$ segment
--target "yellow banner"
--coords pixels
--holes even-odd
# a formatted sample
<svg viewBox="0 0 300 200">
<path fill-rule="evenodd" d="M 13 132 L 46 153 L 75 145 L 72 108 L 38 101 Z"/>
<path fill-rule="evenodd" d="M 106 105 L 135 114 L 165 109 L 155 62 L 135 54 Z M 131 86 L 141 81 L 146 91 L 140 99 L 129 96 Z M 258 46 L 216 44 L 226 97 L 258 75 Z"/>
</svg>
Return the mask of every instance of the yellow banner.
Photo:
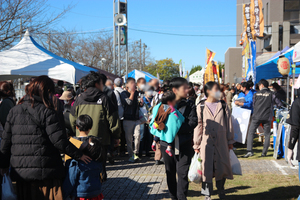
<svg viewBox="0 0 300 200">
<path fill-rule="evenodd" d="M 215 55 L 215 52 L 212 51 L 206 48 L 206 65 L 210 64 L 208 63 L 212 61 Z"/>
<path fill-rule="evenodd" d="M 262 10 L 263 4 L 262 5 L 262 0 L 251 0 L 251 32 L 254 40 L 256 40 L 256 37 L 263 37 L 264 27 L 264 19 Z"/>
<path fill-rule="evenodd" d="M 213 61 L 209 62 L 206 68 L 204 75 L 204 84 L 206 84 L 206 83 L 211 81 L 219 83 L 219 65 L 217 64 Z"/>
</svg>

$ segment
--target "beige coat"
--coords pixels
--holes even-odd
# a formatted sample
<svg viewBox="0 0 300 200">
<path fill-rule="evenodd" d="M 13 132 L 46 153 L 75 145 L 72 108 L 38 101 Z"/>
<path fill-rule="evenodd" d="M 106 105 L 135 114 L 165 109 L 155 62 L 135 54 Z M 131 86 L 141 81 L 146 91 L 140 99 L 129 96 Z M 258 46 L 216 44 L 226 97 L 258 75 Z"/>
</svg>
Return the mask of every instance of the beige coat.
<svg viewBox="0 0 300 200">
<path fill-rule="evenodd" d="M 228 106 L 226 106 L 226 116 L 224 120 L 224 112 L 220 101 L 217 106 L 215 115 L 214 117 L 209 109 L 205 104 L 203 112 L 203 124 L 201 117 L 201 103 L 197 107 L 198 124 L 194 131 L 194 149 L 199 149 L 202 162 L 203 178 L 203 182 L 212 182 L 212 178 L 214 177 L 218 180 L 222 180 L 224 178 L 233 179 L 233 175 L 229 158 L 229 153 L 228 144 L 234 144 L 234 135 L 231 118 L 231 113 L 229 110 Z"/>
</svg>

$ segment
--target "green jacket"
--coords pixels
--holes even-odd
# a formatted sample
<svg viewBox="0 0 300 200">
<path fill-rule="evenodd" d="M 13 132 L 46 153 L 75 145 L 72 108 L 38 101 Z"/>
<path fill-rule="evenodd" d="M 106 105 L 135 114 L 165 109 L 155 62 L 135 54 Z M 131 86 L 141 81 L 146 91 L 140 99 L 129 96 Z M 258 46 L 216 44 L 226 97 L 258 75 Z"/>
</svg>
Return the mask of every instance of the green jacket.
<svg viewBox="0 0 300 200">
<path fill-rule="evenodd" d="M 70 122 L 74 133 L 76 129 L 76 134 L 78 137 L 79 132 L 76 128 L 76 120 L 78 116 L 85 114 L 89 115 L 93 120 L 93 126 L 89 134 L 90 135 L 98 137 L 102 139 L 103 145 L 109 145 L 111 142 L 111 136 L 114 138 L 119 138 L 121 131 L 121 126 L 118 115 L 118 111 L 114 107 L 105 94 L 96 88 L 91 87 L 81 94 L 77 98 L 74 104 L 71 109 L 70 118 Z"/>
</svg>

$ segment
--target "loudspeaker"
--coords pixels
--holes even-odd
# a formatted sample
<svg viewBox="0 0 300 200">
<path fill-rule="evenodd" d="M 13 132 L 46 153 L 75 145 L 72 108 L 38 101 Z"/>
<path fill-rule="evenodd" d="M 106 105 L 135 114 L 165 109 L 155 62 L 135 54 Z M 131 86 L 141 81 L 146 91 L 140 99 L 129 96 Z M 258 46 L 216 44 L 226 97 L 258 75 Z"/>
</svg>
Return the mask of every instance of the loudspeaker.
<svg viewBox="0 0 300 200">
<path fill-rule="evenodd" d="M 114 20 L 116 24 L 116 25 L 120 26 L 125 25 L 127 21 L 126 17 L 122 14 L 119 14 L 115 16 Z"/>
</svg>

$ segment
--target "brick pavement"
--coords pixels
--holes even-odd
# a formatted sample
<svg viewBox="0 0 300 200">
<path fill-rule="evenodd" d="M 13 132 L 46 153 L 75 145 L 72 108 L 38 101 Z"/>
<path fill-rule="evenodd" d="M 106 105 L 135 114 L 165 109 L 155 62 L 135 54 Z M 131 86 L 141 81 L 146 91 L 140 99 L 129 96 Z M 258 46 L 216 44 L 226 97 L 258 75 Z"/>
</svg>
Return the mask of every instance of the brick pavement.
<svg viewBox="0 0 300 200">
<path fill-rule="evenodd" d="M 138 163 L 130 163 L 126 160 L 117 160 L 114 165 L 107 165 L 108 179 L 103 185 L 102 189 L 105 199 L 168 199 L 169 197 L 166 181 L 164 165 L 154 165 L 153 157 L 149 158 L 143 157 Z M 268 173 L 286 175 L 295 175 L 299 172 L 297 168 L 290 168 L 283 159 L 281 160 L 252 159 L 251 159 L 240 159 L 241 166 L 244 174 L 263 174 Z"/>
</svg>

